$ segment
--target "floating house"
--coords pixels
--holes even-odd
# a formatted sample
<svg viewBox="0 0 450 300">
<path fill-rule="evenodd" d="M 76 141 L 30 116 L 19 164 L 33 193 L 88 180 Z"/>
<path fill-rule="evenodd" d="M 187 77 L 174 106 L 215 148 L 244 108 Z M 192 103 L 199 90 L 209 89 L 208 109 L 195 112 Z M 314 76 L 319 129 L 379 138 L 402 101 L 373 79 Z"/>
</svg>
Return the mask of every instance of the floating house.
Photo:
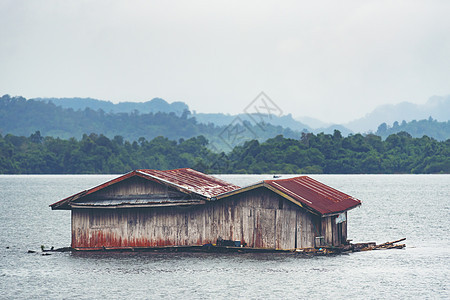
<svg viewBox="0 0 450 300">
<path fill-rule="evenodd" d="M 130 249 L 175 246 L 199 246 L 207 244 L 214 244 L 218 241 L 233 241 L 238 245 L 252 248 L 279 249 L 307 248 L 322 245 L 339 246 L 347 243 L 347 211 L 362 204 L 359 200 L 306 176 L 295 177 L 287 179 L 265 180 L 243 188 L 191 169 L 179 169 L 163 171 L 142 169 L 131 172 L 93 188 L 83 191 L 50 205 L 53 210 L 71 210 L 72 236 L 72 248 L 77 250 Z"/>
</svg>

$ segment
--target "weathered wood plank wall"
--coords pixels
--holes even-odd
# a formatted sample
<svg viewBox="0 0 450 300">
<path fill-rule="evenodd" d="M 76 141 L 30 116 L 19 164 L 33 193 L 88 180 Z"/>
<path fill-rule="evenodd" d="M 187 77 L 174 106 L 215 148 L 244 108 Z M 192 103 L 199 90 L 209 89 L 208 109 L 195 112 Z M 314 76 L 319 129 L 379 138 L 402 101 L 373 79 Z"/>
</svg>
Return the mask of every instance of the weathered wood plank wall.
<svg viewBox="0 0 450 300">
<path fill-rule="evenodd" d="M 321 231 L 324 238 L 326 244 L 335 246 L 343 244 L 347 241 L 347 221 L 342 222 L 340 226 L 336 223 L 336 216 L 332 216 L 328 217 L 322 218 L 321 227 Z M 345 213 L 345 214 L 347 218 L 347 213 Z"/>
<path fill-rule="evenodd" d="M 199 245 L 216 242 L 219 237 L 226 240 L 238 240 L 250 247 L 261 248 L 291 249 L 296 248 L 314 247 L 314 238 L 324 233 L 328 244 L 337 244 L 337 227 L 332 216 L 324 219 L 310 213 L 282 197 L 265 188 L 261 188 L 236 195 L 214 202 L 208 202 L 204 205 L 199 205 L 184 207 L 167 207 L 132 209 L 73 209 L 72 214 L 72 248 L 121 247 L 141 247 Z M 101 197 L 119 195 L 159 193 L 167 191 L 166 187 L 147 181 L 145 185 L 136 178 L 126 184 L 113 186 L 102 190 L 97 196 Z"/>
</svg>

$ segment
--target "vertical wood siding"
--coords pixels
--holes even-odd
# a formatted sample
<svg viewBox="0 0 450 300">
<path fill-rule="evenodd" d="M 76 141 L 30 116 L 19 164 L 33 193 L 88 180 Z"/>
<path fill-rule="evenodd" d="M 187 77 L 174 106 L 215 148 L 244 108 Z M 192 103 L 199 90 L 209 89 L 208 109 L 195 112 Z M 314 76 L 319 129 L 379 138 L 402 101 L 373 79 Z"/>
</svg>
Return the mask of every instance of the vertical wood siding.
<svg viewBox="0 0 450 300">
<path fill-rule="evenodd" d="M 331 216 L 329 217 L 322 218 L 321 227 L 322 236 L 324 236 L 325 242 L 328 245 L 338 246 L 344 244 L 347 239 L 347 221 L 342 222 L 340 226 L 336 223 L 336 216 Z M 338 232 L 340 229 L 340 233 Z M 347 218 L 347 212 L 346 215 Z"/>
</svg>

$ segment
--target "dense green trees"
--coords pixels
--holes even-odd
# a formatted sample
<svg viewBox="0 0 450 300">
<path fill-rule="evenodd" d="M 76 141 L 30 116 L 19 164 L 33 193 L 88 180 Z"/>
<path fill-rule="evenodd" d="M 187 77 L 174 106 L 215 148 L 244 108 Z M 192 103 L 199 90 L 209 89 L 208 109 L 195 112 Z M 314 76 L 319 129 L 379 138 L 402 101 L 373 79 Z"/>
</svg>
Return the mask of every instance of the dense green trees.
<svg viewBox="0 0 450 300">
<path fill-rule="evenodd" d="M 450 173 L 450 140 L 440 142 L 426 136 L 414 138 L 406 132 L 402 132 L 388 136 L 384 141 L 378 136 L 372 134 L 366 135 L 357 134 L 343 137 L 338 130 L 331 134 L 319 134 L 303 133 L 300 139 L 285 138 L 279 135 L 264 142 L 251 140 L 227 153 L 217 153 L 210 151 L 207 139 L 201 136 L 176 141 L 160 136 L 150 140 L 142 137 L 132 142 L 117 135 L 111 139 L 101 134 L 84 134 L 81 139 L 61 139 L 48 136 L 44 137 L 37 131 L 28 137 L 18 136 L 8 134 L 4 136 L 0 135 L 0 174 L 42 174 L 123 173 L 135 169 L 145 168 L 164 169 L 190 167 L 208 173 L 312 173 L 344 174 L 365 173 L 377 174 L 382 173 Z"/>
</svg>

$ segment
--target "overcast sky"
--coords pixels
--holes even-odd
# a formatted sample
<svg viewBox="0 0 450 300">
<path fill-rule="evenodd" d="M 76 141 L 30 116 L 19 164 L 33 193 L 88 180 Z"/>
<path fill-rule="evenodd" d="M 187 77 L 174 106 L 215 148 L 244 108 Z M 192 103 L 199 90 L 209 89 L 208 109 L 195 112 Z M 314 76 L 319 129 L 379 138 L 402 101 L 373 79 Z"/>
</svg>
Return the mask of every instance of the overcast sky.
<svg viewBox="0 0 450 300">
<path fill-rule="evenodd" d="M 114 1 L 48 0 L 32 1 L 0 0 L 0 94 L 20 95 L 27 98 L 40 97 L 90 97 L 114 102 L 127 101 L 146 101 L 158 96 L 169 102 L 182 101 L 198 112 L 240 113 L 263 90 L 286 115 L 315 117 L 327 122 L 346 122 L 363 116 L 379 105 L 406 101 L 424 104 L 431 95 L 450 95 L 450 0 L 405 1 L 229 1 Z"/>
</svg>

